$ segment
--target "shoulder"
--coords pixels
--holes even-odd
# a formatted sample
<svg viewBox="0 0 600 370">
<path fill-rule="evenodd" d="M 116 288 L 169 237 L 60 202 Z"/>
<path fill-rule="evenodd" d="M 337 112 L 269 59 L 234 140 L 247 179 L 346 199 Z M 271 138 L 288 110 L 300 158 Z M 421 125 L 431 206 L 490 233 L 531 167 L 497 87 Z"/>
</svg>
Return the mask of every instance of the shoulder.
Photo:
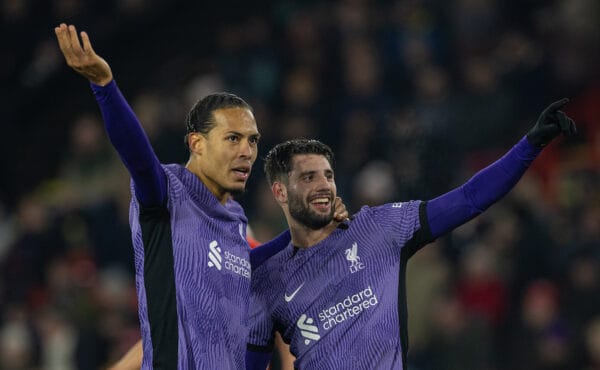
<svg viewBox="0 0 600 370">
<path fill-rule="evenodd" d="M 258 247 L 251 250 L 250 253 L 251 266 L 255 269 L 259 267 L 266 262 L 281 252 L 285 250 L 290 245 L 291 237 L 288 229 L 282 233 L 272 240 L 263 244 Z"/>
<path fill-rule="evenodd" d="M 420 205 L 424 202 L 418 200 L 408 200 L 410 201 L 387 203 L 382 205 L 374 206 L 363 206 L 359 212 L 353 217 L 357 218 L 377 218 L 385 216 L 393 215 L 397 215 L 418 214 Z"/>
<path fill-rule="evenodd" d="M 280 277 L 282 266 L 286 266 L 286 257 L 289 253 L 289 249 L 278 250 L 274 251 L 267 246 L 260 246 L 250 251 L 250 258 L 252 269 L 252 283 L 253 287 L 267 286 L 274 287 L 276 283 L 282 280 Z"/>
<path fill-rule="evenodd" d="M 177 178 L 181 179 L 185 177 L 185 172 L 188 172 L 183 165 L 177 164 L 161 164 L 162 167 L 167 175 L 168 176 L 173 176 Z"/>
<path fill-rule="evenodd" d="M 262 245 L 255 248 L 250 251 L 250 258 L 251 264 L 253 271 L 269 274 L 272 270 L 275 270 L 277 266 L 283 263 L 282 259 L 282 255 L 286 249 L 280 249 L 274 248 L 268 245 Z"/>
</svg>

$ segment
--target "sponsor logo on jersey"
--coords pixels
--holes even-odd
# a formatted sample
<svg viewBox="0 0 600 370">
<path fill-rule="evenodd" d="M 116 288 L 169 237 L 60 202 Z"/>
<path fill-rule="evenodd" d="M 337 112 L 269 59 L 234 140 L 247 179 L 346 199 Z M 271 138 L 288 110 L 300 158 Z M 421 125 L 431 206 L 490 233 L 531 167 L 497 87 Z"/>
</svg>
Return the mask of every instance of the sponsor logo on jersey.
<svg viewBox="0 0 600 370">
<path fill-rule="evenodd" d="M 325 330 L 329 330 L 347 320 L 351 320 L 361 315 L 364 311 L 377 305 L 378 301 L 377 297 L 373 292 L 369 285 L 367 288 L 356 293 L 348 296 L 332 306 L 321 311 L 318 315 L 321 325 Z"/>
<path fill-rule="evenodd" d="M 222 263 L 221 248 L 217 246 L 219 245 L 217 241 L 212 241 L 209 245 L 209 251 L 208 255 L 209 259 L 208 264 L 209 267 L 215 267 L 218 269 L 216 270 L 221 270 L 222 266 L 221 261 Z"/>
<path fill-rule="evenodd" d="M 320 339 L 319 331 L 317 326 L 312 324 L 314 324 L 314 320 L 306 315 L 307 314 L 302 314 L 297 322 L 297 326 L 300 330 L 301 335 L 304 337 L 304 341 L 305 345 L 309 345 L 311 341 L 316 341 Z"/>
<path fill-rule="evenodd" d="M 357 248 L 357 244 L 358 243 L 354 242 L 351 248 L 345 250 L 345 255 L 347 260 L 350 264 L 349 268 L 351 273 L 355 273 L 365 268 L 365 264 L 360 261 L 360 256 L 359 258 Z"/>
<path fill-rule="evenodd" d="M 403 204 L 402 202 L 395 202 L 397 203 L 392 203 L 391 207 L 394 208 L 400 208 L 404 205 Z"/>
<path fill-rule="evenodd" d="M 208 266 L 217 268 L 220 271 L 223 267 L 235 274 L 240 275 L 249 279 L 251 275 L 251 270 L 249 261 L 246 259 L 238 256 L 228 251 L 222 252 L 221 248 L 218 245 L 218 241 L 212 241 L 209 245 L 209 249 L 208 258 L 209 256 Z"/>
</svg>

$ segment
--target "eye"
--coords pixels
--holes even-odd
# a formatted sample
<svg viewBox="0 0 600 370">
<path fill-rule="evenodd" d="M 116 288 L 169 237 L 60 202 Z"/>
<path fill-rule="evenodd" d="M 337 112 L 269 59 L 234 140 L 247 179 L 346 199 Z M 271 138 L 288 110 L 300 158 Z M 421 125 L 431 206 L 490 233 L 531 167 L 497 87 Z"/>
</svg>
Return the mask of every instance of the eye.
<svg viewBox="0 0 600 370">
<path fill-rule="evenodd" d="M 228 141 L 233 142 L 237 142 L 239 141 L 239 137 L 236 135 L 229 135 L 227 138 Z"/>
<path fill-rule="evenodd" d="M 260 138 L 257 136 L 253 136 L 249 138 L 249 143 L 254 145 L 258 144 Z"/>
</svg>

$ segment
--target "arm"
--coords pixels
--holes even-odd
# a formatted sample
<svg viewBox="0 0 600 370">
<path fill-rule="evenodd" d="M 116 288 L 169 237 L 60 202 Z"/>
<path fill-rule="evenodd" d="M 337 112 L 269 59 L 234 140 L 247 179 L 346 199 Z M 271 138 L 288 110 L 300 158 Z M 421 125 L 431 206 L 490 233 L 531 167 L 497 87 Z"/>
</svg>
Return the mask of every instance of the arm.
<svg viewBox="0 0 600 370">
<path fill-rule="evenodd" d="M 294 366 L 295 356 L 291 353 L 289 345 L 284 342 L 282 337 L 280 333 L 276 331 L 275 340 L 275 347 L 279 355 L 280 361 L 280 370 L 294 370 Z"/>
<path fill-rule="evenodd" d="M 143 353 L 142 348 L 142 344 L 141 339 L 114 365 L 107 370 L 137 370 L 141 369 Z"/>
<path fill-rule="evenodd" d="M 108 136 L 131 175 L 138 199 L 142 205 L 147 206 L 163 205 L 166 199 L 167 186 L 165 173 L 161 166 L 139 121 L 117 87 L 108 63 L 94 52 L 87 33 L 81 31 L 81 43 L 74 25 L 68 26 L 61 24 L 55 31 L 60 48 L 69 66 L 90 81 L 105 122 L 105 126 Z"/>
<path fill-rule="evenodd" d="M 265 370 L 269 364 L 273 353 L 271 349 L 266 349 L 252 346 L 248 346 L 246 354 L 246 370 Z M 279 367 L 282 370 L 293 370 L 295 358 L 290 351 L 290 346 L 284 342 L 279 332 L 276 332 L 274 345 L 280 360 Z"/>
<path fill-rule="evenodd" d="M 482 212 L 509 192 L 519 180 L 536 157 L 548 143 L 562 132 L 569 136 L 576 133 L 574 122 L 560 110 L 569 100 L 563 99 L 550 105 L 547 109 L 543 111 L 535 125 L 525 137 L 506 154 L 496 162 L 480 171 L 463 185 L 447 193 L 428 202 L 426 206 L 427 221 L 433 238 L 437 238 L 470 220 Z"/>
<path fill-rule="evenodd" d="M 291 235 L 289 230 L 285 230 L 274 239 L 259 246 L 260 247 L 255 248 L 250 251 L 250 262 L 252 269 L 255 269 L 272 256 L 276 254 L 282 250 L 290 243 L 291 239 Z"/>
<path fill-rule="evenodd" d="M 541 150 L 534 147 L 524 138 L 500 159 L 477 173 L 463 185 L 447 193 L 427 202 L 426 209 L 427 217 L 432 237 L 436 238 L 448 232 L 470 220 L 480 214 L 490 206 L 507 194 L 518 181 Z"/>
<path fill-rule="evenodd" d="M 246 370 L 265 370 L 269 364 L 272 354 L 272 352 L 267 352 L 255 351 L 247 348 L 246 357 Z"/>
</svg>

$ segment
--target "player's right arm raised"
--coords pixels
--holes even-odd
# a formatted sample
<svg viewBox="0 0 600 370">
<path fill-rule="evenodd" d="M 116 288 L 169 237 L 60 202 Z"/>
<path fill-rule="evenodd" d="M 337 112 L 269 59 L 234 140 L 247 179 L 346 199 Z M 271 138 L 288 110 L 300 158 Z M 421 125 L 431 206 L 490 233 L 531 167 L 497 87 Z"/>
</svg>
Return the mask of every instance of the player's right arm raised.
<svg viewBox="0 0 600 370">
<path fill-rule="evenodd" d="M 68 66 L 69 66 L 83 76 L 96 85 L 105 86 L 113 80 L 112 72 L 107 62 L 102 58 L 96 54 L 92 47 L 89 37 L 86 32 L 81 32 L 81 43 L 74 25 L 68 26 L 64 23 L 55 28 L 56 35 L 60 49 L 64 56 Z"/>
<path fill-rule="evenodd" d="M 55 28 L 58 43 L 68 65 L 82 76 L 89 80 L 103 116 L 106 130 L 110 140 L 130 173 L 134 184 L 136 196 L 140 203 L 145 206 L 159 206 L 165 204 L 167 187 L 165 174 L 138 119 L 116 85 L 109 65 L 103 58 L 96 54 L 86 32 L 78 33 L 75 26 L 63 24 Z"/>
</svg>

